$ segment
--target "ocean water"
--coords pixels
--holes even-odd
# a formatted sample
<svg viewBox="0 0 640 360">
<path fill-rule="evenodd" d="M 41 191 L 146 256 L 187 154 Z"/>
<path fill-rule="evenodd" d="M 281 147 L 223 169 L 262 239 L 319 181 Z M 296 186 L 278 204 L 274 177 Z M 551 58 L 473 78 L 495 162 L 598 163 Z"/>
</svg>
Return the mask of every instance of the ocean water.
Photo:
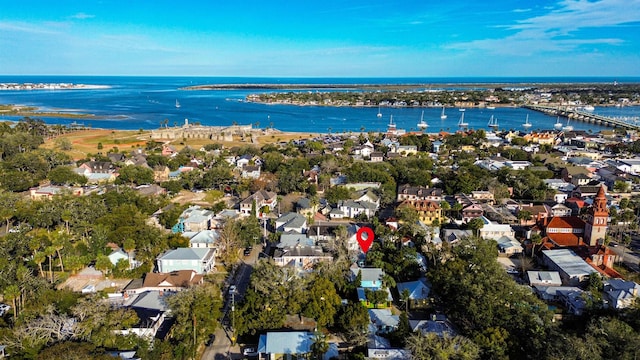
<svg viewBox="0 0 640 360">
<path fill-rule="evenodd" d="M 208 84 L 255 84 L 259 83 L 284 84 L 439 84 L 434 86 L 453 89 L 462 84 L 474 83 L 479 89 L 494 84 L 543 83 L 570 82 L 574 83 L 613 82 L 614 79 L 592 78 L 399 78 L 242 78 L 170 77 L 108 77 L 86 76 L 0 76 L 0 83 L 68 83 L 92 85 L 108 85 L 106 89 L 0 91 L 0 104 L 22 104 L 58 112 L 89 113 L 101 117 L 94 119 L 78 119 L 59 117 L 38 117 L 50 124 L 70 124 L 75 122 L 96 128 L 120 129 L 125 130 L 156 129 L 167 120 L 168 126 L 178 126 L 184 124 L 186 119 L 191 123 L 215 126 L 225 126 L 233 124 L 252 124 L 259 127 L 271 126 L 282 131 L 313 132 L 385 131 L 391 117 L 399 129 L 415 130 L 424 110 L 424 120 L 430 125 L 426 132 L 453 131 L 458 129 L 457 124 L 462 114 L 457 108 L 446 108 L 448 119 L 440 120 L 441 108 L 381 108 L 382 118 L 377 118 L 378 108 L 332 107 L 257 104 L 242 101 L 249 94 L 276 90 L 179 90 L 183 87 Z M 497 108 L 493 110 L 474 108 L 467 108 L 463 116 L 470 128 L 486 130 L 489 119 L 492 115 L 498 119 L 499 128 L 521 130 L 527 116 L 533 125 L 530 130 L 552 129 L 556 119 L 538 112 L 520 108 Z M 595 113 L 609 116 L 632 117 L 640 116 L 640 108 L 636 107 L 618 108 L 596 108 Z M 579 122 L 570 123 L 577 130 L 603 130 L 601 126 Z M 640 82 L 640 78 L 615 79 L 619 82 Z M 21 117 L 0 116 L 0 120 L 16 120 Z M 176 101 L 180 102 L 180 108 L 175 107 Z"/>
</svg>

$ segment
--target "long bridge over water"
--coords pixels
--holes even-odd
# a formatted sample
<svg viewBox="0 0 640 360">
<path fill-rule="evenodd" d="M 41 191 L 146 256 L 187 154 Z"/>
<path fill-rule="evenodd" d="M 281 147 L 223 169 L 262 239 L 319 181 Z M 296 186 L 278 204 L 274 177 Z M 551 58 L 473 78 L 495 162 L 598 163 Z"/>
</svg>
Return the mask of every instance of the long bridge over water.
<svg viewBox="0 0 640 360">
<path fill-rule="evenodd" d="M 585 111 L 581 111 L 571 107 L 558 107 L 538 105 L 524 105 L 524 107 L 532 110 L 539 111 L 552 116 L 561 116 L 566 117 L 572 120 L 587 122 L 610 127 L 627 129 L 632 130 L 640 130 L 640 125 L 634 122 L 630 122 L 615 118 L 595 114 Z"/>
</svg>

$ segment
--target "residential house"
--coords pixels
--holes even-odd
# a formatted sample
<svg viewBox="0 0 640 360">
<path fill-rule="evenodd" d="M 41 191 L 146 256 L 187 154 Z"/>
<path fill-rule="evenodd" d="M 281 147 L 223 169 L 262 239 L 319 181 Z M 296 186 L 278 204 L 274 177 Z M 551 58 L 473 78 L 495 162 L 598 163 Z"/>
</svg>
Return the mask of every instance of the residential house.
<svg viewBox="0 0 640 360">
<path fill-rule="evenodd" d="M 317 263 L 325 261 L 330 262 L 333 260 L 332 254 L 324 252 L 320 246 L 297 245 L 292 247 L 277 248 L 274 253 L 273 258 L 276 265 L 292 267 L 296 269 L 308 271 L 312 270 Z"/>
<path fill-rule="evenodd" d="M 560 292 L 562 291 L 566 292 L 573 291 L 579 291 L 580 288 L 573 286 L 554 286 L 536 285 L 533 287 L 537 296 L 542 300 L 546 302 L 557 302 L 561 301 Z"/>
<path fill-rule="evenodd" d="M 568 313 L 579 316 L 587 309 L 587 300 L 585 296 L 585 292 L 580 289 L 573 289 L 569 290 L 558 290 L 557 292 L 559 300 L 564 306 Z"/>
<path fill-rule="evenodd" d="M 552 217 L 564 217 L 571 216 L 572 214 L 572 209 L 560 203 L 557 204 L 551 207 L 551 213 Z"/>
<path fill-rule="evenodd" d="M 312 346 L 315 336 L 313 332 L 299 331 L 288 331 L 286 332 L 269 332 L 259 336 L 257 351 L 259 355 L 258 358 L 271 360 L 282 359 L 297 359 L 309 357 L 312 352 Z M 329 343 L 329 350 L 323 355 L 322 359 L 327 360 L 338 357 L 338 353 L 337 344 L 333 343 Z"/>
<path fill-rule="evenodd" d="M 370 156 L 370 161 L 373 162 L 383 162 L 384 158 L 384 154 L 381 152 L 372 152 Z"/>
<path fill-rule="evenodd" d="M 257 179 L 259 178 L 261 174 L 261 170 L 260 166 L 252 165 L 247 165 L 242 168 L 241 178 L 246 179 Z"/>
<path fill-rule="evenodd" d="M 167 273 L 145 273 L 142 278 L 132 280 L 124 289 L 125 294 L 130 295 L 139 294 L 148 291 L 180 291 L 204 283 L 204 276 L 192 270 L 180 270 Z"/>
<path fill-rule="evenodd" d="M 369 218 L 375 215 L 378 208 L 376 204 L 368 201 L 346 200 L 342 201 L 342 200 L 337 203 L 337 212 L 332 211 L 330 214 L 330 218 L 354 218 L 362 214 Z"/>
<path fill-rule="evenodd" d="M 132 334 L 148 340 L 159 339 L 164 339 L 170 328 L 169 322 L 166 321 L 169 316 L 169 309 L 166 300 L 173 293 L 162 291 L 146 291 L 139 294 L 135 294 L 128 299 L 126 307 L 135 311 L 138 318 L 139 322 L 130 328 L 122 330 L 114 330 L 114 333 L 126 336 Z"/>
<path fill-rule="evenodd" d="M 287 232 L 306 233 L 308 228 L 307 219 L 304 215 L 297 213 L 290 212 L 281 216 L 275 220 L 275 225 L 276 231 Z"/>
<path fill-rule="evenodd" d="M 178 270 L 193 270 L 200 274 L 206 274 L 215 266 L 215 250 L 208 248 L 178 248 L 166 252 L 157 258 L 157 267 L 159 272 L 170 272 Z"/>
<path fill-rule="evenodd" d="M 629 307 L 635 303 L 640 295 L 640 285 L 632 281 L 626 281 L 622 279 L 610 279 L 605 281 L 603 290 L 604 300 L 606 301 L 610 308 L 617 309 L 621 309 Z"/>
<path fill-rule="evenodd" d="M 128 264 L 130 260 L 131 262 L 130 265 L 129 263 L 130 268 L 136 268 L 142 264 L 141 262 L 134 259 L 134 255 L 132 255 L 130 259 L 129 254 L 126 253 L 123 249 L 119 248 L 118 248 L 114 250 L 108 255 L 109 259 L 114 266 L 121 260 L 125 260 Z"/>
<path fill-rule="evenodd" d="M 515 232 L 511 226 L 507 224 L 501 224 L 493 222 L 484 216 L 478 217 L 482 220 L 483 226 L 479 230 L 479 236 L 485 239 L 490 239 L 497 240 L 502 237 L 509 237 L 513 238 L 515 236 Z"/>
<path fill-rule="evenodd" d="M 30 198 L 33 200 L 39 200 L 44 199 L 51 200 L 55 195 L 59 195 L 67 193 L 76 196 L 80 196 L 84 195 L 84 191 L 82 187 L 67 187 L 51 185 L 43 186 L 35 187 L 30 189 Z"/>
<path fill-rule="evenodd" d="M 168 144 L 163 144 L 162 148 L 161 155 L 167 157 L 171 157 L 175 156 L 178 152 L 176 148 L 172 145 Z"/>
<path fill-rule="evenodd" d="M 517 161 L 513 160 L 512 162 L 511 160 L 505 162 L 505 166 L 513 170 L 524 170 L 528 167 L 532 165 L 529 161 Z"/>
<path fill-rule="evenodd" d="M 502 236 L 496 239 L 497 244 L 500 255 L 505 256 L 510 256 L 517 255 L 523 253 L 524 249 L 519 241 L 514 238 L 516 237 L 510 236 Z"/>
<path fill-rule="evenodd" d="M 473 230 L 450 229 L 442 229 L 442 239 L 453 245 L 457 243 L 464 238 L 468 238 L 473 236 Z"/>
<path fill-rule="evenodd" d="M 417 213 L 420 221 L 427 225 L 432 225 L 435 221 L 439 224 L 442 222 L 444 218 L 442 210 L 439 203 L 435 201 L 429 200 L 405 200 L 397 207 L 409 207 L 415 210 Z"/>
<path fill-rule="evenodd" d="M 562 281 L 560 275 L 557 271 L 527 271 L 527 275 L 529 280 L 529 285 L 533 287 L 536 286 L 562 286 Z"/>
<path fill-rule="evenodd" d="M 491 205 L 493 205 L 495 201 L 494 195 L 492 192 L 488 191 L 472 191 L 471 194 L 472 199 L 483 203 L 487 203 Z"/>
<path fill-rule="evenodd" d="M 196 232 L 211 229 L 211 221 L 214 216 L 214 212 L 204 209 L 197 205 L 193 205 L 186 209 L 180 216 L 177 224 L 172 229 L 173 233 L 182 232 Z"/>
<path fill-rule="evenodd" d="M 384 308 L 386 309 L 368 309 L 369 314 L 370 318 L 370 324 L 369 328 L 371 333 L 379 335 L 384 334 L 388 334 L 392 332 L 398 328 L 399 320 L 399 315 L 393 315 L 390 309 Z"/>
<path fill-rule="evenodd" d="M 376 290 L 380 289 L 383 284 L 383 280 L 384 271 L 379 268 L 367 268 L 351 267 L 351 281 L 355 281 L 360 273 L 361 276 L 360 284 L 356 284 L 356 286 L 369 289 Z"/>
<path fill-rule="evenodd" d="M 429 319 L 417 320 L 409 320 L 409 324 L 412 332 L 420 331 L 424 334 L 433 333 L 437 335 L 442 338 L 446 336 L 451 337 L 456 336 L 457 333 L 451 323 L 444 314 L 432 314 Z"/>
<path fill-rule="evenodd" d="M 427 283 L 426 279 L 422 279 L 414 281 L 397 283 L 397 288 L 400 298 L 400 299 L 404 299 L 404 295 L 405 289 L 409 294 L 408 301 L 409 308 L 413 310 L 427 307 L 429 304 L 429 297 L 431 289 L 431 286 Z"/>
<path fill-rule="evenodd" d="M 436 188 L 428 188 L 421 186 L 414 186 L 407 184 L 399 186 L 397 193 L 397 202 L 401 202 L 405 200 L 427 200 L 434 201 L 439 203 L 443 201 L 442 189 Z"/>
<path fill-rule="evenodd" d="M 165 182 L 169 180 L 170 170 L 167 166 L 157 165 L 159 166 L 157 166 L 153 168 L 154 177 L 154 181 L 159 183 L 161 182 Z"/>
<path fill-rule="evenodd" d="M 473 219 L 480 217 L 484 215 L 484 210 L 482 206 L 477 203 L 473 203 L 464 207 L 463 208 L 461 212 L 462 216 L 462 222 L 467 223 Z"/>
<path fill-rule="evenodd" d="M 262 209 L 266 207 L 269 212 L 273 211 L 277 205 L 277 197 L 276 193 L 264 190 L 260 190 L 253 194 L 247 198 L 240 202 L 240 210 L 241 214 L 250 215 L 255 208 L 256 213 L 256 217 L 259 217 Z"/>
<path fill-rule="evenodd" d="M 194 232 L 190 231 L 186 232 L 182 232 L 183 236 L 189 239 L 189 248 L 213 248 L 215 249 L 218 244 L 218 240 L 220 236 L 217 230 L 203 230 Z M 216 253 L 217 256 L 217 250 Z"/>
<path fill-rule="evenodd" d="M 417 154 L 418 150 L 417 146 L 415 145 L 401 145 L 396 147 L 394 152 L 402 154 L 404 156 L 413 155 Z"/>
</svg>

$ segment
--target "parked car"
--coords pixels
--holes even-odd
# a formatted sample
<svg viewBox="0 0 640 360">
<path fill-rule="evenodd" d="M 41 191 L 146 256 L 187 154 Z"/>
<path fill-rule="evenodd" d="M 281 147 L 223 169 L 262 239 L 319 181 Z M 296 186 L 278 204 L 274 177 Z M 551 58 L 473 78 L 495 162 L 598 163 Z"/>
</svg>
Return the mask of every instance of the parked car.
<svg viewBox="0 0 640 360">
<path fill-rule="evenodd" d="M 258 354 L 256 348 L 250 347 L 244 349 L 243 354 L 245 356 L 258 356 Z"/>
<path fill-rule="evenodd" d="M 237 289 L 236 285 L 230 285 L 229 289 L 229 293 L 232 294 L 232 293 L 236 293 Z"/>
<path fill-rule="evenodd" d="M 206 346 L 209 346 L 213 344 L 215 340 L 215 336 L 214 334 L 210 334 L 206 342 L 205 343 Z"/>
<path fill-rule="evenodd" d="M 243 254 L 244 256 L 248 256 L 251 255 L 252 249 L 252 247 L 246 247 L 244 250 Z"/>
<path fill-rule="evenodd" d="M 11 308 L 11 306 L 6 304 L 0 304 L 0 316 L 4 316 Z"/>
</svg>

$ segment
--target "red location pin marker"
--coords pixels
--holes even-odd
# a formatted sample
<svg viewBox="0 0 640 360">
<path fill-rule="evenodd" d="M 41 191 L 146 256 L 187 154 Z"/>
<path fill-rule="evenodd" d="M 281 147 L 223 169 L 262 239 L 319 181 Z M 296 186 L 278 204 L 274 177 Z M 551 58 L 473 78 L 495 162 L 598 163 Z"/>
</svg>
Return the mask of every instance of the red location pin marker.
<svg viewBox="0 0 640 360">
<path fill-rule="evenodd" d="M 362 251 L 366 254 L 371 246 L 373 242 L 375 236 L 373 232 L 373 230 L 368 227 L 361 227 L 357 232 L 356 234 L 356 238 L 360 246 Z"/>
</svg>

